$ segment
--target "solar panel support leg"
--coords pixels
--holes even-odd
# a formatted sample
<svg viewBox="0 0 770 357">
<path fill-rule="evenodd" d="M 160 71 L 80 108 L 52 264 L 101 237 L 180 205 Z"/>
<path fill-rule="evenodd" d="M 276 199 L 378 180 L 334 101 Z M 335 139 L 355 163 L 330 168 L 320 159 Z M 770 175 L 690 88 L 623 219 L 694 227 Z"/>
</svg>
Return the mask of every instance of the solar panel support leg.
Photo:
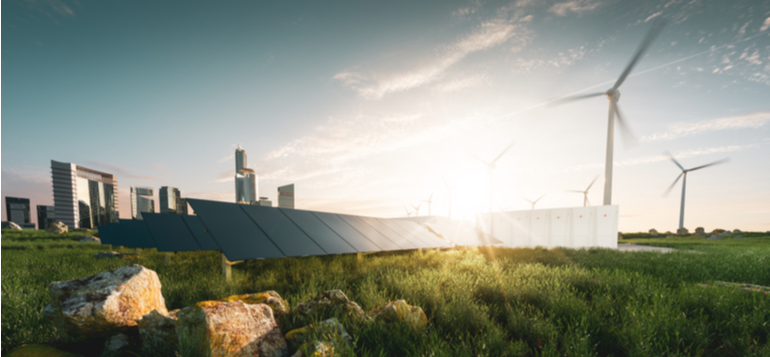
<svg viewBox="0 0 770 357">
<path fill-rule="evenodd" d="M 138 256 L 141 252 L 142 251 L 141 248 L 136 248 L 136 253 Z"/>
<path fill-rule="evenodd" d="M 165 263 L 166 265 L 170 264 L 170 257 L 172 254 L 173 253 L 166 252 L 164 253 Z"/>
<path fill-rule="evenodd" d="M 112 246 L 110 243 L 108 246 L 108 251 L 112 251 Z"/>
<path fill-rule="evenodd" d="M 422 256 L 423 255 L 423 251 L 422 248 L 418 248 L 418 249 L 417 251 L 419 256 Z"/>
<path fill-rule="evenodd" d="M 226 281 L 229 281 L 231 278 L 231 266 L 226 258 L 224 254 L 222 254 L 222 269 L 223 275 Z"/>
</svg>

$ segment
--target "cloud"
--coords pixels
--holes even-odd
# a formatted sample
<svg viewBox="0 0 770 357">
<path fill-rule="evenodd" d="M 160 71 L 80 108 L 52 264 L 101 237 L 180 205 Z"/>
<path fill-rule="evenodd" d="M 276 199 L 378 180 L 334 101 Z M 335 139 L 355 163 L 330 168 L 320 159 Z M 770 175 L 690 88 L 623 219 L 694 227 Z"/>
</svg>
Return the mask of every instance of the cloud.
<svg viewBox="0 0 770 357">
<path fill-rule="evenodd" d="M 113 165 L 105 163 L 93 161 L 89 161 L 85 163 L 90 166 L 94 166 L 102 168 L 110 174 L 116 174 L 120 183 L 121 177 L 136 180 L 149 181 L 153 181 L 168 182 L 166 179 L 154 176 L 144 175 L 137 175 L 133 174 L 126 169 Z"/>
<path fill-rule="evenodd" d="M 584 12 L 593 10 L 597 8 L 603 4 L 599 1 L 593 0 L 573 0 L 555 4 L 548 10 L 560 16 L 565 16 L 570 13 L 580 14 Z"/>
<path fill-rule="evenodd" d="M 770 112 L 758 112 L 750 114 L 723 118 L 711 119 L 690 123 L 677 123 L 670 125 L 667 131 L 645 136 L 640 139 L 640 142 L 649 141 L 660 141 L 671 140 L 682 137 L 700 134 L 708 132 L 732 129 L 758 128 L 766 125 L 770 120 Z"/>
<path fill-rule="evenodd" d="M 457 91 L 465 88 L 474 87 L 489 82 L 489 78 L 484 75 L 476 75 L 468 77 L 460 78 L 456 78 L 439 84 L 434 87 L 437 90 L 441 92 L 448 92 Z"/>
<path fill-rule="evenodd" d="M 432 82 L 438 78 L 450 67 L 472 53 L 494 47 L 504 43 L 516 34 L 517 25 L 505 21 L 497 20 L 484 23 L 470 34 L 444 49 L 442 54 L 424 66 L 404 72 L 389 75 L 377 74 L 366 75 L 358 72 L 347 71 L 338 73 L 332 77 L 344 85 L 357 91 L 361 96 L 372 99 L 378 99 L 390 93 L 397 92 L 419 87 Z"/>
<path fill-rule="evenodd" d="M 234 182 L 234 177 L 235 173 L 233 172 L 236 170 L 232 169 L 234 170 L 228 170 L 223 172 L 219 175 L 217 177 L 214 181 L 215 182 Z"/>
<path fill-rule="evenodd" d="M 762 32 L 770 28 L 770 17 L 768 17 L 763 23 L 759 31 Z"/>
</svg>

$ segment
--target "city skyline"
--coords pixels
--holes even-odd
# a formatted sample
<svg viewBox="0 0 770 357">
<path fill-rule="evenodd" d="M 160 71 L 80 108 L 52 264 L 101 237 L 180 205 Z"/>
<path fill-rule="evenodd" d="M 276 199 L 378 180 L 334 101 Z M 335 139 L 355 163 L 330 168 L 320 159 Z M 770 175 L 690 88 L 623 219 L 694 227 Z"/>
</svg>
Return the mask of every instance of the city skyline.
<svg viewBox="0 0 770 357">
<path fill-rule="evenodd" d="M 32 205 L 53 205 L 49 160 L 74 162 L 117 175 L 122 188 L 118 201 L 129 202 L 129 186 L 161 187 L 172 183 L 189 197 L 234 202 L 232 158 L 238 143 L 248 149 L 261 193 L 278 203 L 277 188 L 291 182 L 303 187 L 296 208 L 385 217 L 404 216 L 403 208 L 435 192 L 432 214 L 448 215 L 448 197 L 442 178 L 453 188 L 452 217 L 468 219 L 486 208 L 486 170 L 471 157 L 494 157 L 512 140 L 517 142 L 495 168 L 495 205 L 525 211 L 531 206 L 521 197 L 540 197 L 538 208 L 579 207 L 583 198 L 563 191 L 581 187 L 603 172 L 607 117 L 604 97 L 545 110 L 543 103 L 562 96 L 606 90 L 618 76 L 655 19 L 669 22 L 624 84 L 620 107 L 639 144 L 625 149 L 622 137 L 616 136 L 612 203 L 620 205 L 620 231 L 675 230 L 678 224 L 679 196 L 661 197 L 678 172 L 662 152 L 668 150 L 687 168 L 730 157 L 731 162 L 687 180 L 687 228 L 769 230 L 770 198 L 770 103 L 770 4 L 758 0 L 733 4 L 713 0 L 623 3 L 595 0 L 569 1 L 459 2 L 400 5 L 351 3 L 287 5 L 227 4 L 196 6 L 181 2 L 160 9 L 151 4 L 3 3 L 3 78 L 2 196 L 29 197 Z M 601 202 L 601 177 L 588 197 L 592 203 Z M 130 206 L 120 205 L 120 217 L 130 217 Z M 154 145 L 136 146 L 137 136 Z"/>
</svg>

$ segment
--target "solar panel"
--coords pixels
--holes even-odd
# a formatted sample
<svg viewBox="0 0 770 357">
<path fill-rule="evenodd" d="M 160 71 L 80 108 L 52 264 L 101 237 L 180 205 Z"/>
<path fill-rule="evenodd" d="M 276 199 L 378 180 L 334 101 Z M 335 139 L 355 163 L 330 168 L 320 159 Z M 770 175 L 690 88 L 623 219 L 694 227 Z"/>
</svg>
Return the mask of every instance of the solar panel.
<svg viewBox="0 0 770 357">
<path fill-rule="evenodd" d="M 288 257 L 297 256 L 324 255 L 328 254 L 323 249 L 285 215 L 275 207 L 263 207 L 251 205 L 239 205 L 242 209 L 261 229 L 280 250 Z"/>
<path fill-rule="evenodd" d="M 381 251 L 382 249 L 371 241 L 365 236 L 355 229 L 336 214 L 321 212 L 311 212 L 315 216 L 336 233 L 352 246 L 359 252 L 368 252 Z"/>
<path fill-rule="evenodd" d="M 387 219 L 383 219 L 383 223 L 398 231 L 403 232 L 402 235 L 406 235 L 412 237 L 414 237 L 413 242 L 422 246 L 420 248 L 452 247 L 448 242 L 437 237 L 431 233 L 424 227 L 415 222 L 401 220 Z"/>
<path fill-rule="evenodd" d="M 202 250 L 180 215 L 170 214 L 143 213 L 142 216 L 151 235 L 157 244 L 157 251 L 162 252 L 193 251 Z"/>
<path fill-rule="evenodd" d="M 416 244 L 408 239 L 408 234 L 402 236 L 400 233 L 384 224 L 379 218 L 369 217 L 358 217 L 361 219 L 386 237 L 400 248 L 403 249 L 413 249 L 424 248 L 420 245 Z"/>
<path fill-rule="evenodd" d="M 125 237 L 125 245 L 131 248 L 149 248 L 156 247 L 156 243 L 151 236 L 144 221 L 140 220 L 124 220 L 120 220 L 120 226 Z"/>
<path fill-rule="evenodd" d="M 361 217 L 341 214 L 338 214 L 338 216 L 374 243 L 384 251 L 397 250 L 405 249 L 398 246 L 384 235 L 365 222 Z"/>
<path fill-rule="evenodd" d="M 200 246 L 202 250 L 221 250 L 218 244 L 207 230 L 201 221 L 198 216 L 192 215 L 181 215 L 182 219 L 187 226 L 197 242 Z"/>
<path fill-rule="evenodd" d="M 117 241 L 118 233 L 115 231 L 120 228 L 114 227 L 115 223 L 108 223 L 108 224 L 96 227 L 98 231 L 100 240 L 102 244 L 113 245 L 119 245 L 115 243 Z"/>
<path fill-rule="evenodd" d="M 218 244 L 226 258 L 231 261 L 268 258 L 277 258 L 286 256 L 262 231 L 238 204 L 192 199 L 187 200 L 197 214 L 203 224 Z"/>
<path fill-rule="evenodd" d="M 311 212 L 303 210 L 276 208 L 284 214 L 303 231 L 329 254 L 336 254 L 355 253 L 357 252 L 350 243 L 346 241 L 325 224 Z"/>
</svg>

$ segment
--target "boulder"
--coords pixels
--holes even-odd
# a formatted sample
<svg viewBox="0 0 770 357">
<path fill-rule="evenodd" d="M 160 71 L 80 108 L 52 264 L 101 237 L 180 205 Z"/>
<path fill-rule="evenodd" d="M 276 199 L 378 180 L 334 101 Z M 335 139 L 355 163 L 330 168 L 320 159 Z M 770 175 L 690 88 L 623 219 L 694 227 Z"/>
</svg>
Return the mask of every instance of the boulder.
<svg viewBox="0 0 770 357">
<path fill-rule="evenodd" d="M 59 234 L 68 232 L 68 226 L 62 222 L 58 221 L 52 223 L 47 226 L 46 231 L 48 233 L 55 233 Z"/>
<path fill-rule="evenodd" d="M 10 221 L 4 221 L 0 227 L 4 229 L 22 230 L 22 227 L 17 224 L 17 223 Z"/>
<path fill-rule="evenodd" d="M 110 337 L 106 339 L 103 351 L 100 357 L 114 357 L 131 356 L 128 352 L 130 348 L 131 342 L 129 336 L 122 334 L 118 334 Z"/>
<path fill-rule="evenodd" d="M 318 296 L 308 301 L 302 302 L 297 305 L 295 310 L 305 315 L 312 315 L 320 313 L 324 310 L 329 309 L 333 309 L 337 312 L 353 318 L 365 319 L 366 315 L 362 308 L 357 303 L 350 300 L 348 298 L 341 290 L 331 290 L 325 292 Z"/>
<path fill-rule="evenodd" d="M 687 229 L 688 228 L 682 227 L 677 229 L 676 235 L 681 236 L 687 235 L 689 233 Z"/>
<path fill-rule="evenodd" d="M 95 237 L 89 236 L 78 241 L 81 243 L 88 243 L 92 242 L 101 243 L 100 239 Z"/>
<path fill-rule="evenodd" d="M 736 233 L 741 233 L 743 232 L 739 229 L 735 229 L 734 228 L 733 233 L 738 234 Z"/>
<path fill-rule="evenodd" d="M 695 230 L 694 234 L 699 235 L 705 235 L 705 229 L 702 227 L 697 227 Z"/>
<path fill-rule="evenodd" d="M 295 354 L 292 355 L 292 357 L 333 357 L 342 355 L 335 351 L 334 347 L 327 343 L 319 341 L 311 341 L 300 346 Z"/>
<path fill-rule="evenodd" d="M 727 230 L 722 233 L 724 234 L 731 234 L 734 232 L 732 232 L 728 230 Z"/>
<path fill-rule="evenodd" d="M 288 354 L 287 344 L 280 330 L 275 321 L 272 308 L 265 304 L 247 304 L 241 301 L 226 302 L 214 301 L 204 301 L 178 311 L 177 333 L 181 355 L 204 356 L 224 355 L 229 356 L 261 356 L 265 357 L 284 356 Z"/>
<path fill-rule="evenodd" d="M 725 232 L 725 230 L 723 229 L 715 229 L 710 233 L 715 234 L 720 234 Z"/>
<path fill-rule="evenodd" d="M 653 228 L 654 229 L 650 229 L 649 232 L 652 236 L 656 236 L 658 235 L 658 231 L 657 230 Z"/>
<path fill-rule="evenodd" d="M 173 356 L 178 349 L 178 337 L 176 330 L 178 319 L 176 315 L 179 309 L 170 312 L 166 315 L 154 310 L 137 321 L 142 351 L 149 355 Z"/>
<path fill-rule="evenodd" d="M 247 304 L 255 304 L 262 303 L 270 306 L 273 310 L 274 316 L 278 316 L 288 312 L 288 305 L 277 292 L 271 290 L 268 291 L 252 294 L 235 295 L 217 300 L 224 302 L 241 301 Z"/>
<path fill-rule="evenodd" d="M 310 325 L 290 331 L 285 337 L 288 342 L 295 346 L 299 346 L 297 352 L 292 356 L 331 356 L 348 355 L 352 350 L 352 339 L 343 326 L 336 318 L 331 318 L 321 322 L 316 325 Z"/>
<path fill-rule="evenodd" d="M 377 308 L 368 313 L 373 318 L 375 322 L 384 323 L 389 323 L 397 321 L 401 321 L 410 324 L 416 329 L 424 329 L 428 321 L 426 315 L 420 307 L 408 305 L 404 300 L 397 300 Z"/>
<path fill-rule="evenodd" d="M 43 344 L 31 344 L 27 345 L 23 345 L 11 351 L 6 357 L 37 357 L 41 356 L 50 357 L 78 357 L 79 355 L 59 350 L 49 345 Z"/>
<path fill-rule="evenodd" d="M 706 239 L 707 240 L 711 241 L 716 240 L 721 240 L 725 238 L 718 234 L 715 234 Z"/>
<path fill-rule="evenodd" d="M 135 334 L 138 330 L 136 320 L 154 310 L 167 314 L 164 298 L 161 293 L 161 285 L 156 273 L 139 265 L 133 264 L 85 278 L 67 281 L 49 283 L 49 292 L 52 303 L 44 309 L 44 314 L 52 319 L 60 341 L 65 342 L 87 341 L 96 338 L 106 338 L 120 333 Z"/>
<path fill-rule="evenodd" d="M 111 252 L 99 252 L 95 254 L 94 255 L 95 258 L 104 259 L 113 258 L 117 258 L 122 257 L 120 253 L 113 251 L 109 251 Z"/>
</svg>

